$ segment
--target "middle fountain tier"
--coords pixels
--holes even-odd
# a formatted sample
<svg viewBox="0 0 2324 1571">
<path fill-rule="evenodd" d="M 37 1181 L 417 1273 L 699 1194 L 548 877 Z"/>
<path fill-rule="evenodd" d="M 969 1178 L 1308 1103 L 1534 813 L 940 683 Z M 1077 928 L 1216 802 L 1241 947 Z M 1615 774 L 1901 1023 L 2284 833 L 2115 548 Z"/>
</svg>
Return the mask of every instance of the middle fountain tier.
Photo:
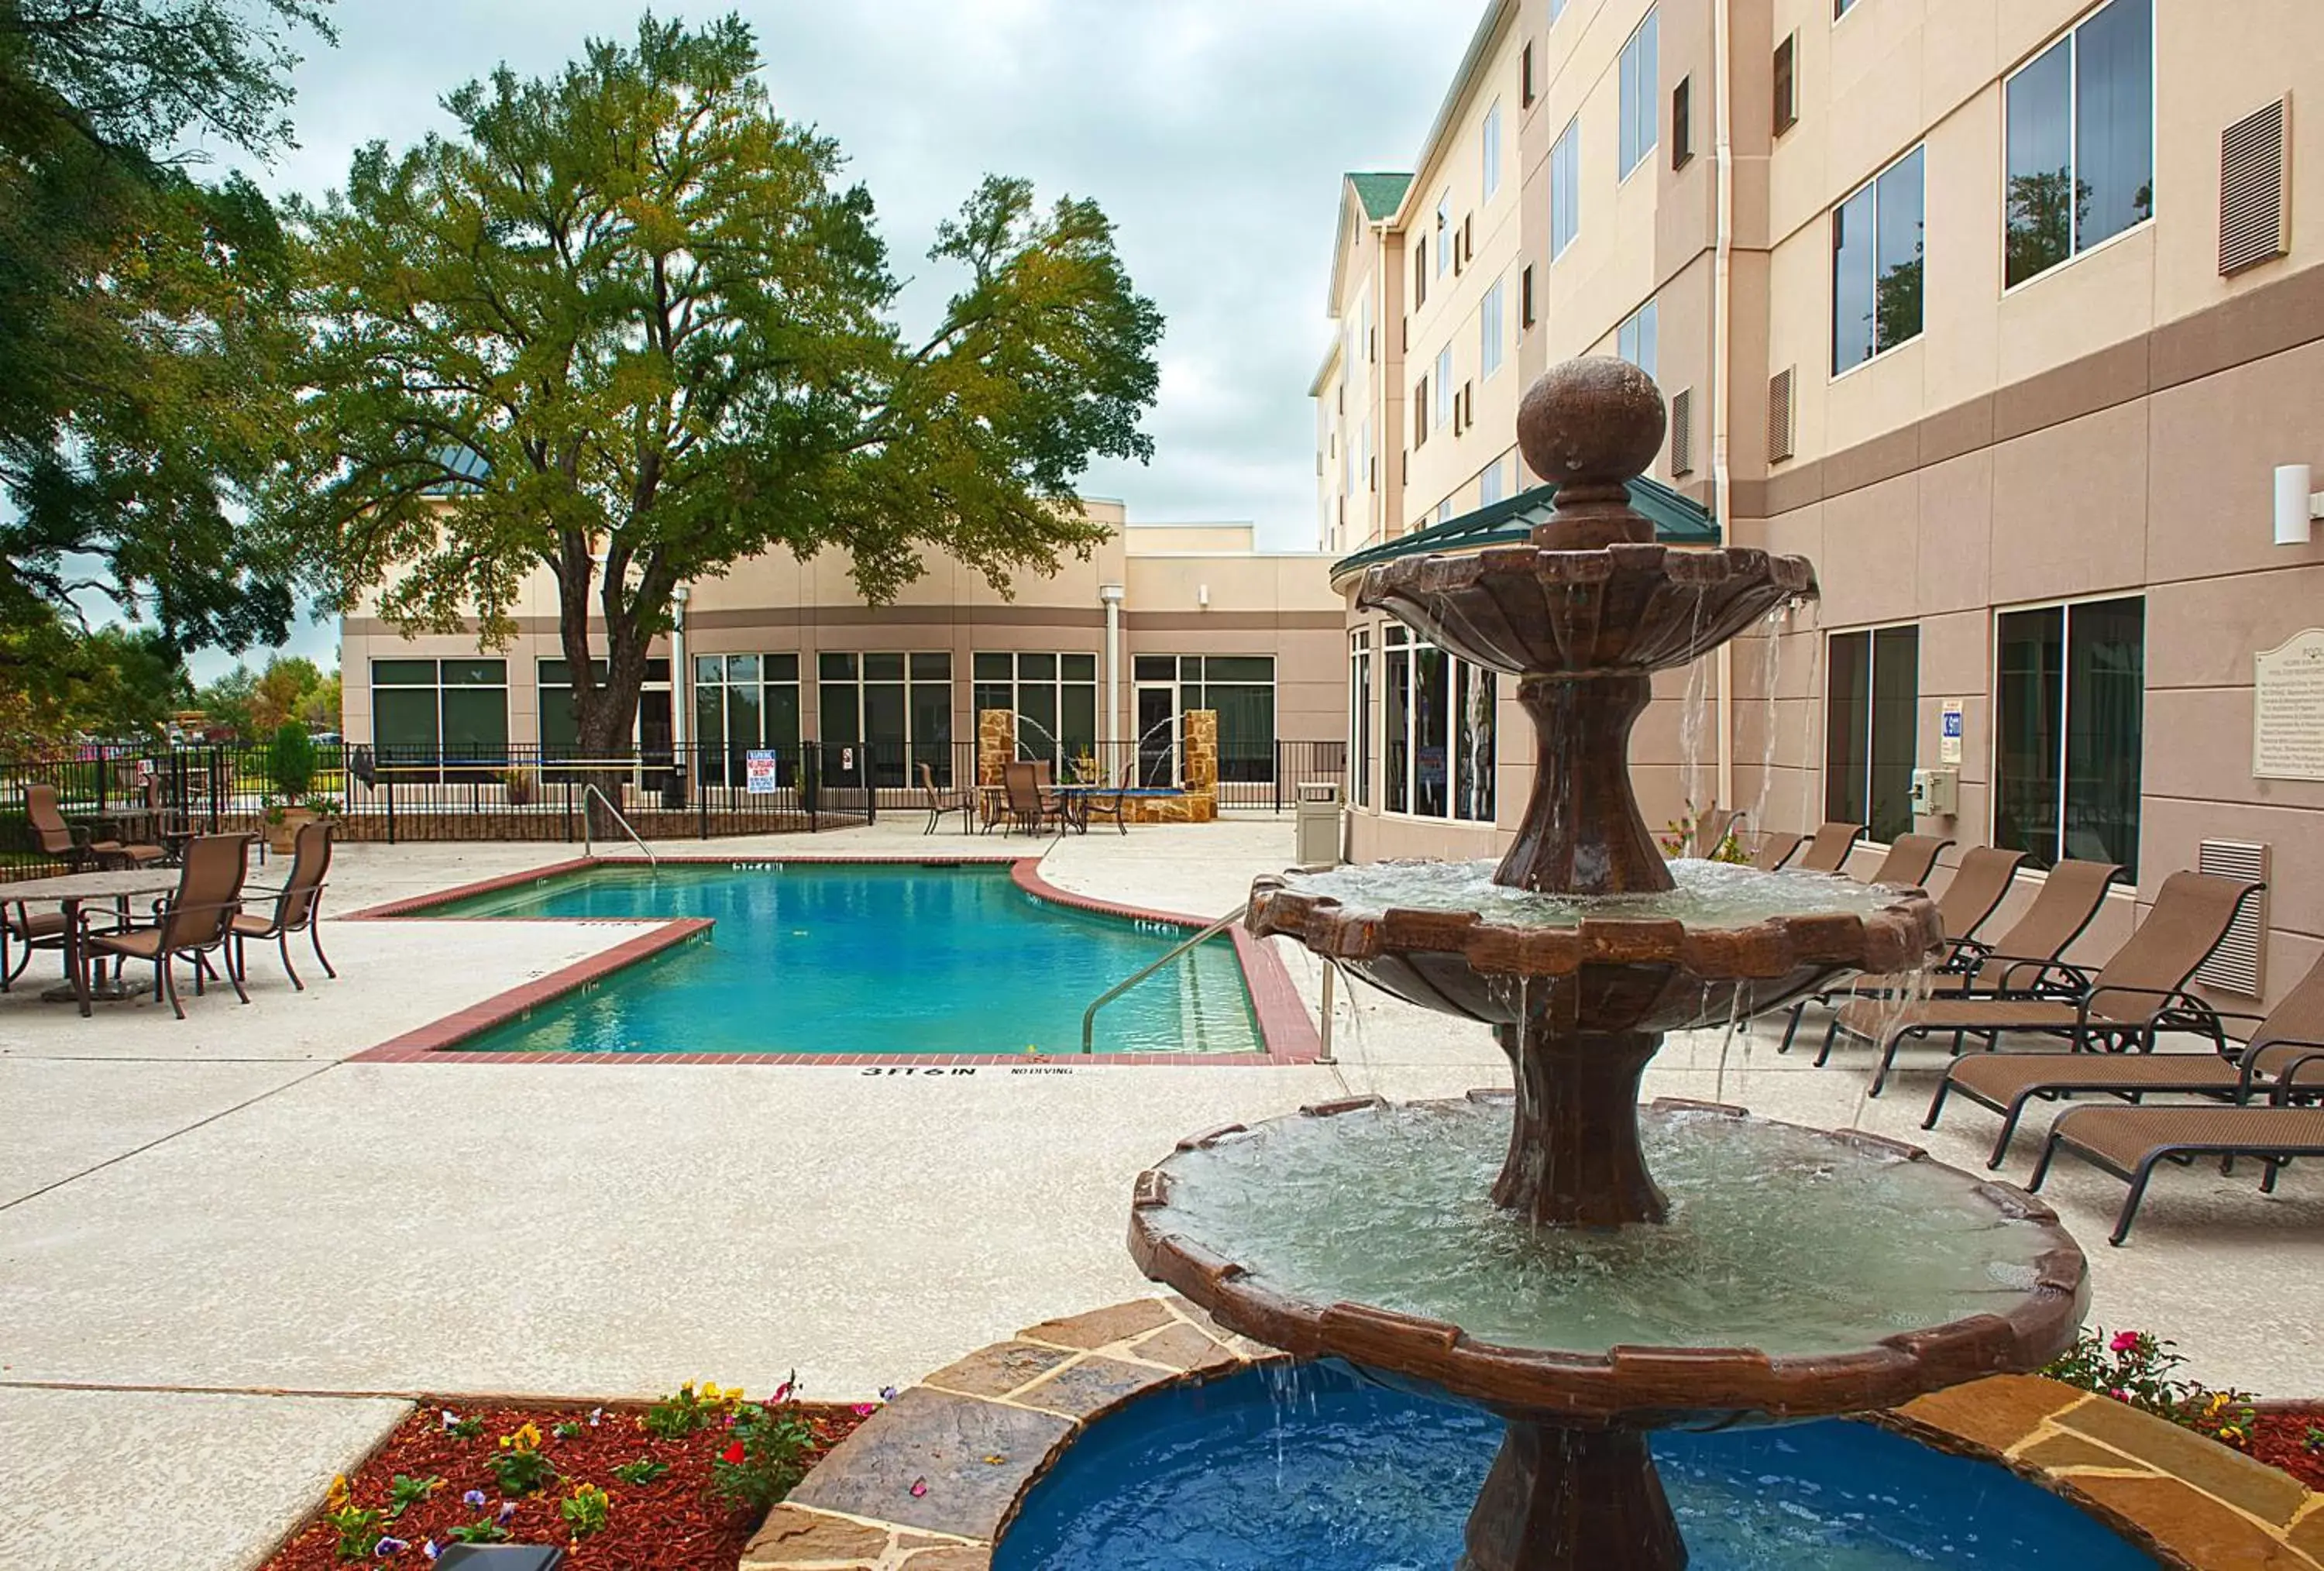
<svg viewBox="0 0 2324 1571">
<path fill-rule="evenodd" d="M 1508 855 L 1497 866 L 1393 863 L 1259 880 L 1247 922 L 1254 934 L 1288 936 L 1413 1003 L 1489 1024 L 1513 1067 L 1511 1090 L 1401 1108 L 1365 1097 L 1194 1139 L 1139 1181 L 1130 1243 L 1139 1264 L 1242 1334 L 1303 1356 L 1338 1358 L 1405 1388 L 1482 1406 L 1508 1420 L 1508 1437 L 1468 1524 L 1468 1571 L 1674 1571 L 1687 1557 L 1645 1442 L 1653 1428 L 1813 1417 L 1883 1407 L 1985 1374 L 2037 1369 L 2070 1345 L 2088 1299 L 2085 1260 L 2045 1206 L 1886 1140 L 1783 1125 L 1706 1104 L 1637 1104 L 1641 1076 L 1669 1030 L 1729 1023 L 1784 1003 L 1844 971 L 1910 972 L 1928 963 L 1943 934 L 1925 892 L 1663 858 L 1647 832 L 1628 778 L 1628 739 L 1657 670 L 1690 662 L 1817 586 L 1808 562 L 1749 550 L 1666 550 L 1628 502 L 1627 485 L 1660 450 L 1664 406 L 1650 379 L 1624 361 L 1584 358 L 1553 368 L 1523 399 L 1517 438 L 1533 471 L 1559 484 L 1553 513 L 1527 545 L 1388 561 L 1367 571 L 1358 604 L 1386 609 L 1444 651 L 1517 676 L 1518 699 L 1538 734 L 1535 787 Z"/>
</svg>

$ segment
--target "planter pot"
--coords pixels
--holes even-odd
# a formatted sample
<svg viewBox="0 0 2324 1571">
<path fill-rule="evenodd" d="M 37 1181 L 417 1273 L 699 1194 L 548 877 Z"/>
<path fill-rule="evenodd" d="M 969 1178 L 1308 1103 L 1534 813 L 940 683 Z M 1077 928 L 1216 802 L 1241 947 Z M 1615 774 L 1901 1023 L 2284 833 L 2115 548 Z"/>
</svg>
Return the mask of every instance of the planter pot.
<svg viewBox="0 0 2324 1571">
<path fill-rule="evenodd" d="M 292 809 L 285 811 L 280 821 L 268 821 L 265 830 L 266 844 L 270 852 L 276 855 L 290 855 L 295 849 L 296 836 L 300 827 L 312 821 L 314 816 L 303 809 Z"/>
</svg>

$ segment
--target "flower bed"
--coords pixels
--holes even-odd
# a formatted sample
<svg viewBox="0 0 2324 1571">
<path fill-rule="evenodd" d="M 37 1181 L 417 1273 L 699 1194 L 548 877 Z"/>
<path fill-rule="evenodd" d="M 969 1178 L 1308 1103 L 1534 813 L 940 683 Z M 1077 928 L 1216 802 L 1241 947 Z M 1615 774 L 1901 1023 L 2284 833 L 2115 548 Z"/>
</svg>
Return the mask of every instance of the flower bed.
<svg viewBox="0 0 2324 1571">
<path fill-rule="evenodd" d="M 801 1404 L 786 1386 L 763 1405 L 706 1384 L 686 1388 L 658 1403 L 596 1408 L 420 1404 L 355 1473 L 335 1481 L 323 1507 L 266 1563 L 265 1571 L 318 1571 L 359 1564 L 425 1567 L 441 1550 L 461 1541 L 560 1544 L 567 1548 L 569 1571 L 730 1570 L 768 1510 L 874 1408 Z"/>
<path fill-rule="evenodd" d="M 2052 1378 L 2129 1405 L 2199 1433 L 2292 1475 L 2311 1490 L 2324 1492 L 2324 1403 L 2261 1404 L 2248 1393 L 2232 1388 L 2214 1389 L 2179 1372 L 2186 1364 L 2171 1340 L 2127 1328 L 2110 1335 L 2099 1327 L 2084 1331 L 2073 1349 L 2043 1372 Z"/>
</svg>

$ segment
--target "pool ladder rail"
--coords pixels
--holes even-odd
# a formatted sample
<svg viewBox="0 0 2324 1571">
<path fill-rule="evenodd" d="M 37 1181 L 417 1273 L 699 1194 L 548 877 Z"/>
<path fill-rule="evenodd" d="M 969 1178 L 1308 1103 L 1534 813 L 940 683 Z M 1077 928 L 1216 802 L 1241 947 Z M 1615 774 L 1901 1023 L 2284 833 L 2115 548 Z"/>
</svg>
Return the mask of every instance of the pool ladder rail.
<svg viewBox="0 0 2324 1571">
<path fill-rule="evenodd" d="M 1100 995 L 1084 1012 L 1082 1023 L 1082 1054 L 1093 1055 L 1094 1018 L 1101 1008 L 1197 946 L 1231 927 L 1248 913 L 1248 901 L 1174 947 L 1161 956 Z M 1323 970 L 1319 1037 L 1322 1049 L 1316 1062 L 1328 1067 L 1337 1062 L 1333 1053 L 1333 1024 L 1335 1012 L 1333 984 L 1338 972 L 1337 962 L 1326 961 Z"/>
<path fill-rule="evenodd" d="M 582 800 L 585 858 L 594 855 L 590 816 L 587 811 L 589 799 L 594 798 L 603 805 L 606 812 L 644 855 L 650 866 L 658 871 L 658 858 L 648 844 L 609 797 L 594 782 L 585 786 Z"/>
</svg>

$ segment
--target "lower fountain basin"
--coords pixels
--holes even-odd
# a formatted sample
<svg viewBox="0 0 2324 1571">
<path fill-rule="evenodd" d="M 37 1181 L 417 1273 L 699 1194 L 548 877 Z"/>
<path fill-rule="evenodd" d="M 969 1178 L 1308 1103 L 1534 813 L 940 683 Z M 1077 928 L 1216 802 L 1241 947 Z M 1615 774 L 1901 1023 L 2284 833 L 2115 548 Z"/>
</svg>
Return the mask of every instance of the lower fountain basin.
<svg viewBox="0 0 2324 1571">
<path fill-rule="evenodd" d="M 1029 1491 L 992 1558 L 995 1571 L 1444 1571 L 1461 1556 L 1463 1521 L 1501 1439 L 1501 1426 L 1472 1410 L 1433 1404 L 1370 1385 L 1337 1365 L 1249 1370 L 1204 1385 L 1174 1387 L 1135 1400 L 1093 1424 Z M 1655 1436 L 1655 1459 L 1696 1571 L 2147 1571 L 2157 1562 L 2064 1501 L 1996 1465 L 1939 1453 L 1866 1423 L 1830 1419 L 1784 1428 Z"/>
<path fill-rule="evenodd" d="M 1666 1224 L 1602 1230 L 1536 1228 L 1487 1197 L 1513 1117 L 1507 1094 L 1397 1106 L 1365 1099 L 1191 1141 L 1140 1179 L 1131 1225 L 1131 1253 L 1148 1276 L 1176 1288 L 1232 1330 L 1305 1357 L 1341 1357 L 1513 1417 L 1646 1428 L 1886 1408 L 1982 1374 L 2037 1369 L 2069 1345 L 2088 1301 L 2086 1261 L 2049 1210 L 2029 1197 L 1927 1160 L 1923 1152 L 1875 1137 L 1813 1131 L 1695 1104 L 1660 1103 L 1638 1111 L 1643 1146 L 1670 1201 Z"/>
</svg>

